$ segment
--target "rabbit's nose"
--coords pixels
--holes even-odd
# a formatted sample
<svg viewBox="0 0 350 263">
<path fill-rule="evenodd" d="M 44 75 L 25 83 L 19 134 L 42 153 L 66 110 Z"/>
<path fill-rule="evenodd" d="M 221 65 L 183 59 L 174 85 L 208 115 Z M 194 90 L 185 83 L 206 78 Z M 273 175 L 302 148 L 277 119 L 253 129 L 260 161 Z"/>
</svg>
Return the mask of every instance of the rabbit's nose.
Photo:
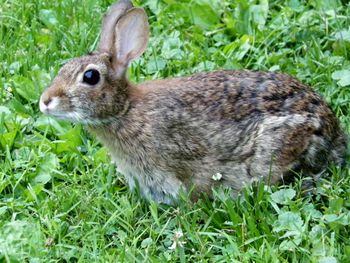
<svg viewBox="0 0 350 263">
<path fill-rule="evenodd" d="M 52 98 L 50 97 L 44 97 L 43 96 L 42 101 L 44 104 L 44 105 L 48 106 L 49 104 L 52 100 Z"/>
<path fill-rule="evenodd" d="M 52 102 L 53 98 L 52 100 L 52 95 L 48 92 L 44 92 L 41 97 L 40 100 L 40 104 L 43 104 L 45 106 L 50 106 L 48 105 Z"/>
<path fill-rule="evenodd" d="M 52 97 L 47 94 L 44 93 L 41 97 L 40 99 L 39 106 L 40 109 L 43 113 L 47 111 L 51 102 L 52 102 Z"/>
</svg>

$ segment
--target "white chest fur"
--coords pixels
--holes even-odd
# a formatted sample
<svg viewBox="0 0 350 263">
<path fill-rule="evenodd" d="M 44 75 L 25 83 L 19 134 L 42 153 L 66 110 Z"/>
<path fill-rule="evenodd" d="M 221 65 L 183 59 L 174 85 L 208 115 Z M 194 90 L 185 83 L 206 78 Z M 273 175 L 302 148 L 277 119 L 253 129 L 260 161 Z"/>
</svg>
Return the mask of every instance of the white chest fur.
<svg viewBox="0 0 350 263">
<path fill-rule="evenodd" d="M 184 188 L 180 180 L 177 179 L 175 175 L 169 172 L 162 171 L 152 162 L 147 158 L 147 154 L 144 154 L 136 152 L 131 153 L 125 150 L 125 146 L 122 146 L 120 142 L 114 139 L 106 138 L 106 136 L 97 136 L 108 149 L 113 162 L 117 166 L 117 171 L 123 175 L 131 189 L 138 187 L 141 193 L 145 198 L 155 200 L 153 201 L 171 204 L 177 199 L 180 189 Z"/>
</svg>

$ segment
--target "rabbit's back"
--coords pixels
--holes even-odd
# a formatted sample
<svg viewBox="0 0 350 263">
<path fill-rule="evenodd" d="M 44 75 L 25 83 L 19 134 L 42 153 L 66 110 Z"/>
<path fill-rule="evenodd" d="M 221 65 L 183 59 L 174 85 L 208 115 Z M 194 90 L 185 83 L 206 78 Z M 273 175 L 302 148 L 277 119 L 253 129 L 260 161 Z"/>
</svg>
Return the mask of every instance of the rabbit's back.
<svg viewBox="0 0 350 263">
<path fill-rule="evenodd" d="M 147 82 L 140 86 L 151 91 L 146 93 L 148 98 L 152 98 L 151 107 L 153 107 L 153 99 L 159 101 L 159 107 L 170 107 L 181 111 L 186 108 L 192 112 L 208 113 L 207 117 L 209 118 L 240 121 L 245 119 L 249 116 L 265 116 L 270 115 L 279 116 L 283 116 L 294 113 L 303 114 L 311 114 L 315 116 L 327 115 L 326 119 L 328 120 L 328 115 L 333 115 L 323 99 L 311 89 L 294 78 L 288 75 L 278 73 L 260 72 L 243 70 L 239 71 L 230 71 L 229 70 L 204 73 L 200 73 L 189 77 Z M 337 122 L 336 118 L 330 118 Z M 143 102 L 148 103 L 148 99 Z"/>
<path fill-rule="evenodd" d="M 210 73 L 201 73 L 189 77 L 147 82 L 137 87 L 142 95 L 131 101 L 127 117 L 121 126 L 110 129 L 117 136 L 123 152 L 120 156 L 128 156 L 133 164 L 140 168 L 137 172 L 122 172 L 130 177 L 136 176 L 141 186 L 159 197 L 159 193 L 165 189 L 175 189 L 175 185 L 187 187 L 194 185 L 198 191 L 210 193 L 212 187 L 218 184 L 228 186 L 237 191 L 245 184 L 253 180 L 268 179 L 273 182 L 293 175 L 289 170 L 300 171 L 309 176 L 318 176 L 331 162 L 340 163 L 345 153 L 345 138 L 337 120 L 327 105 L 315 92 L 292 77 L 282 74 L 245 71 L 218 71 Z M 116 164 L 124 163 L 116 157 Z M 116 148 L 111 147 L 112 156 Z M 218 173 L 220 179 L 215 178 Z M 164 188 L 165 183 L 170 186 Z"/>
</svg>

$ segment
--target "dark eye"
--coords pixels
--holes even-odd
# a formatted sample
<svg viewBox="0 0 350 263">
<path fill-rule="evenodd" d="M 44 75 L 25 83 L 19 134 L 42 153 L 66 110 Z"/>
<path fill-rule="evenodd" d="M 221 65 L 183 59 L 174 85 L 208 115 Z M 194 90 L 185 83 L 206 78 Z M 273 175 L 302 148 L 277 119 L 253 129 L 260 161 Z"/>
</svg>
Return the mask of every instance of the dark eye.
<svg viewBox="0 0 350 263">
<path fill-rule="evenodd" d="M 91 69 L 86 71 L 85 70 L 83 78 L 83 82 L 88 84 L 91 85 L 95 85 L 99 82 L 100 78 L 100 74 L 97 70 L 93 69 Z"/>
</svg>

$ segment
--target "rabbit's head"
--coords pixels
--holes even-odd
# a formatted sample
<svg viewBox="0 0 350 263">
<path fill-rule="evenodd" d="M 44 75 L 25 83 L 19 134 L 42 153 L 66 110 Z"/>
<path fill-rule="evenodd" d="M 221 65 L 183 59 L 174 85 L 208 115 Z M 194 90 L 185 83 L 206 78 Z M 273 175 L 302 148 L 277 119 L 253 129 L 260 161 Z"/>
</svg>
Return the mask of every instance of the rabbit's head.
<svg viewBox="0 0 350 263">
<path fill-rule="evenodd" d="M 105 122 L 122 114 L 128 106 L 127 98 L 130 91 L 128 82 L 126 78 L 126 73 L 128 65 L 131 61 L 141 55 L 147 46 L 149 31 L 147 15 L 142 8 L 133 8 L 129 0 L 122 0 L 118 3 L 113 5 L 105 16 L 103 20 L 100 42 L 97 51 L 85 56 L 73 59 L 63 66 L 50 86 L 45 90 L 40 99 L 40 110 L 44 113 L 60 118 L 72 121 L 95 125 Z"/>
</svg>

